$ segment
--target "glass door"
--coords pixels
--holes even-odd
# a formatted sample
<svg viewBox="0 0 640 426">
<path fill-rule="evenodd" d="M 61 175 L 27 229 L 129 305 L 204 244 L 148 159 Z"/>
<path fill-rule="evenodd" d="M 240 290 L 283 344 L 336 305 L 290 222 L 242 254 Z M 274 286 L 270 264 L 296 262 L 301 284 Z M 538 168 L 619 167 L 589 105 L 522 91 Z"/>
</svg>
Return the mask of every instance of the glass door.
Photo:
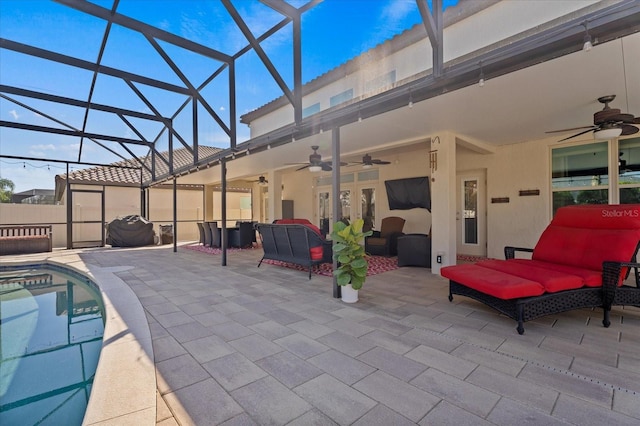
<svg viewBox="0 0 640 426">
<path fill-rule="evenodd" d="M 364 220 L 363 230 L 366 231 L 373 229 L 375 227 L 376 219 L 376 186 L 368 185 L 366 186 L 360 186 L 359 191 L 360 199 L 358 217 Z"/>
<path fill-rule="evenodd" d="M 318 226 L 325 235 L 331 233 L 331 225 L 330 225 L 332 217 L 331 210 L 331 188 L 325 188 L 318 189 L 317 198 L 317 206 L 318 212 L 317 216 L 319 221 Z"/>
<path fill-rule="evenodd" d="M 486 256 L 486 212 L 485 189 L 485 173 L 483 169 L 480 171 L 458 175 L 458 186 L 459 190 L 456 217 L 458 223 L 457 242 L 457 250 L 459 254 L 478 256 Z"/>
</svg>

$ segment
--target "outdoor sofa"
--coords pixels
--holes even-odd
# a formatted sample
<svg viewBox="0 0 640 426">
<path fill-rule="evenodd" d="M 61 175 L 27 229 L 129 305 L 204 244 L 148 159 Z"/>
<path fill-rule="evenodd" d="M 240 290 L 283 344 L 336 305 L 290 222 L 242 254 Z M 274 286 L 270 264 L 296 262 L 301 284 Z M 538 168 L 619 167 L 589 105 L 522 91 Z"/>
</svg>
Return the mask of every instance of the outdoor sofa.
<svg viewBox="0 0 640 426">
<path fill-rule="evenodd" d="M 325 240 L 318 228 L 305 219 L 287 219 L 272 224 L 258 223 L 257 227 L 260 237 L 264 254 L 259 263 L 258 268 L 264 259 L 268 259 L 301 265 L 308 268 L 310 280 L 313 266 L 323 263 L 332 262 L 332 241 Z"/>
<path fill-rule="evenodd" d="M 640 306 L 640 292 L 638 272 L 639 263 L 635 263 L 640 241 L 640 204 L 622 205 L 591 205 L 569 206 L 558 209 L 552 221 L 542 234 L 534 249 L 505 247 L 505 260 L 486 260 L 475 263 L 443 267 L 440 274 L 450 280 L 449 300 L 452 301 L 454 294 L 470 297 L 494 308 L 518 322 L 517 330 L 520 335 L 524 332 L 523 322 L 542 316 L 582 308 L 602 307 L 604 311 L 603 326 L 610 326 L 609 314 L 612 305 Z M 623 285 L 631 270 L 634 271 L 635 285 Z M 531 258 L 516 258 L 516 252 L 531 252 Z"/>
</svg>

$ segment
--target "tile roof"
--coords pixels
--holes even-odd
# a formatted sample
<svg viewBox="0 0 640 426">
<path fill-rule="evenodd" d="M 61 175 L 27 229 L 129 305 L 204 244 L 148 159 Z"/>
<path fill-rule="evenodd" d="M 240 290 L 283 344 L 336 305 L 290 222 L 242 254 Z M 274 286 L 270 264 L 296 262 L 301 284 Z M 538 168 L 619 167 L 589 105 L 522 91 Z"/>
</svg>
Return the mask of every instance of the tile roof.
<svg viewBox="0 0 640 426">
<path fill-rule="evenodd" d="M 139 162 L 134 159 L 128 159 L 122 161 L 111 163 L 112 167 L 108 165 L 88 168 L 70 172 L 70 178 L 72 183 L 102 184 L 108 185 L 127 186 L 138 186 L 140 183 Z M 186 148 L 180 148 L 173 151 L 173 157 L 174 169 L 180 169 L 193 165 L 193 154 Z M 205 146 L 198 146 L 198 159 L 210 157 L 223 150 L 220 148 Z M 168 165 L 157 157 L 155 161 L 156 176 L 160 176 L 168 174 L 169 170 Z M 151 182 L 151 173 L 145 167 L 143 170 L 143 182 L 147 183 Z M 144 164 L 151 168 L 151 156 L 140 157 Z M 56 186 L 61 182 L 66 181 L 66 174 L 56 175 Z M 167 161 L 169 157 L 169 152 L 165 151 L 160 153 Z"/>
</svg>

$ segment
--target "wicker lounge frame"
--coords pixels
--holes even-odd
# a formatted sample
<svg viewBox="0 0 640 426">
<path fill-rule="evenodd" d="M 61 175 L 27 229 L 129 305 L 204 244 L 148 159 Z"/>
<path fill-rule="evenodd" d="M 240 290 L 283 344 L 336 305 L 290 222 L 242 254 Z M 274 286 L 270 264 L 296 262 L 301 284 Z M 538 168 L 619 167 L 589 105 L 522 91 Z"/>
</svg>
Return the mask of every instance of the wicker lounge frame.
<svg viewBox="0 0 640 426">
<path fill-rule="evenodd" d="M 524 322 L 545 316 L 583 308 L 603 308 L 603 327 L 610 327 L 610 313 L 612 306 L 626 305 L 640 307 L 640 263 L 630 262 L 603 262 L 602 287 L 586 287 L 554 293 L 546 293 L 539 296 L 511 299 L 501 299 L 481 292 L 454 281 L 450 280 L 448 301 L 453 301 L 453 294 L 469 297 L 489 306 L 518 322 L 516 329 L 521 336 L 524 332 Z M 626 285 L 619 286 L 618 281 L 623 269 L 627 267 L 627 273 L 634 268 L 635 287 Z M 533 249 L 507 246 L 504 250 L 506 259 L 514 259 L 516 252 L 533 252 Z M 640 247 L 640 242 L 633 257 L 634 260 Z"/>
</svg>

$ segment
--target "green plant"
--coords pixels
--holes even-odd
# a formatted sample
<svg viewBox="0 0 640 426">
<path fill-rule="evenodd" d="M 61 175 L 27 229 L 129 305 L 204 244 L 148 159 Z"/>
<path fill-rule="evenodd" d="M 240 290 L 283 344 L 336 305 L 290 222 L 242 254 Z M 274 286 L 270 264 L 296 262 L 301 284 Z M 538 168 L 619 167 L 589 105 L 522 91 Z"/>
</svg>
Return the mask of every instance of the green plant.
<svg viewBox="0 0 640 426">
<path fill-rule="evenodd" d="M 368 264 L 366 258 L 366 254 L 363 246 L 361 245 L 365 237 L 370 236 L 373 231 L 362 232 L 364 221 L 363 219 L 358 219 L 348 225 L 340 221 L 335 223 L 331 235 L 333 242 L 333 257 L 339 264 L 339 266 L 333 273 L 336 277 L 338 285 L 344 286 L 351 283 L 353 289 L 357 290 L 361 289 L 366 277 Z"/>
</svg>

